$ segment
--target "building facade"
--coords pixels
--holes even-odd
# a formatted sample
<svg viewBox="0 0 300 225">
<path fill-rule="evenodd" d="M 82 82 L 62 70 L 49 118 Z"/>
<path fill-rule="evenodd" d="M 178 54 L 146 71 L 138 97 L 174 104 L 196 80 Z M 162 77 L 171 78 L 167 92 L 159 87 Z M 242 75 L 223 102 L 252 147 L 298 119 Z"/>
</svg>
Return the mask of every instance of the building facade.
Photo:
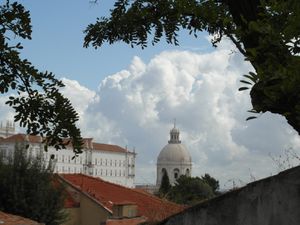
<svg viewBox="0 0 300 225">
<path fill-rule="evenodd" d="M 17 143 L 18 144 L 24 144 L 24 146 L 28 145 L 27 151 L 29 155 L 36 156 L 40 155 L 43 158 L 45 162 L 53 172 L 67 174 L 80 173 L 95 177 L 99 177 L 107 181 L 128 187 L 134 187 L 135 169 L 135 161 L 136 153 L 128 150 L 116 145 L 104 144 L 93 142 L 92 138 L 87 138 L 83 139 L 84 143 L 83 152 L 76 157 L 71 146 L 67 146 L 66 149 L 57 150 L 53 147 L 49 146 L 47 152 L 44 151 L 44 145 L 41 137 L 22 134 L 17 134 L 4 138 L 0 138 L 0 149 L 5 156 L 12 156 Z"/>
<path fill-rule="evenodd" d="M 181 142 L 179 137 L 180 133 L 179 129 L 176 128 L 175 123 L 173 128 L 170 131 L 170 139 L 167 144 L 161 151 L 157 159 L 157 178 L 156 187 L 160 187 L 163 175 L 167 173 L 171 185 L 175 185 L 176 179 L 183 175 L 191 176 L 192 164 L 191 157 L 187 149 Z"/>
</svg>

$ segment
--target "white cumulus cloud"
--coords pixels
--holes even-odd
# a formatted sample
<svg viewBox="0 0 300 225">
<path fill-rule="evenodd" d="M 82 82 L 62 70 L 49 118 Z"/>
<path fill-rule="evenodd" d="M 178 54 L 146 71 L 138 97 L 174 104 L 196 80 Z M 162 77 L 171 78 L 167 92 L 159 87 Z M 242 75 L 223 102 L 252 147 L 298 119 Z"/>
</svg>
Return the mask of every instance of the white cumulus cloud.
<svg viewBox="0 0 300 225">
<path fill-rule="evenodd" d="M 283 117 L 266 113 L 251 121 L 246 121 L 247 117 L 252 115 L 246 111 L 251 108 L 249 92 L 238 92 L 242 75 L 247 73 L 253 68 L 239 54 L 231 51 L 232 46 L 226 42 L 217 49 L 209 53 L 186 51 L 165 51 L 153 57 L 149 62 L 144 62 L 140 57 L 134 57 L 130 65 L 125 69 L 108 76 L 100 82 L 98 90 L 92 91 L 73 80 L 63 79 L 66 86 L 62 92 L 70 99 L 80 116 L 79 124 L 85 137 L 93 137 L 95 141 L 116 144 L 137 151 L 136 182 L 156 182 L 156 159 L 161 149 L 166 145 L 169 138 L 169 131 L 173 125 L 174 118 L 176 118 L 177 126 L 180 130 L 182 143 L 186 145 L 192 157 L 193 163 L 193 175 L 198 176 L 208 173 L 220 180 L 223 188 L 234 179 L 248 182 L 255 177 L 256 179 L 273 174 L 277 172 L 277 164 L 270 158 L 270 153 L 274 156 L 282 154 L 285 149 L 293 148 L 297 152 L 300 146 L 300 137 L 292 130 Z M 3 108 L 3 114 L 5 118 L 10 114 Z"/>
<path fill-rule="evenodd" d="M 206 53 L 186 51 L 165 51 L 154 57 L 147 63 L 142 61 L 139 57 L 134 57 L 128 68 L 106 77 L 100 84 L 97 93 L 89 92 L 77 83 L 75 87 L 69 90 L 78 94 L 83 89 L 83 94 L 81 98 L 85 105 L 76 103 L 84 121 L 80 123 L 83 130 L 84 135 L 92 137 L 97 141 L 127 146 L 131 150 L 135 147 L 137 154 L 137 182 L 155 182 L 156 159 L 160 151 L 168 141 L 174 117 L 177 121 L 177 126 L 180 130 L 182 142 L 186 145 L 192 155 L 193 163 L 193 175 L 201 175 L 207 172 L 219 179 L 223 184 L 232 179 L 240 179 L 248 182 L 251 177 L 261 178 L 275 172 L 276 166 L 269 156 L 270 153 L 277 155 L 287 148 L 299 146 L 300 140 L 297 134 L 290 128 L 282 117 L 269 114 L 262 115 L 258 119 L 246 122 L 246 118 L 252 115 L 246 112 L 251 108 L 249 93 L 238 91 L 242 75 L 252 70 L 251 66 L 238 54 L 231 51 L 225 42 L 225 47 L 221 47 L 210 53 Z"/>
</svg>

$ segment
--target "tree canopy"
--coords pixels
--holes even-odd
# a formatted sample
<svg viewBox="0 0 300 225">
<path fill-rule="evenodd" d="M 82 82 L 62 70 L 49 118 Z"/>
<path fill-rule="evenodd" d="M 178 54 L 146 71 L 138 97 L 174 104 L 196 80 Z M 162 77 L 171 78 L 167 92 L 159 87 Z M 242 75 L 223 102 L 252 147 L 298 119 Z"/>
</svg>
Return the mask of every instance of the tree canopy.
<svg viewBox="0 0 300 225">
<path fill-rule="evenodd" d="M 29 155 L 24 144 L 17 144 L 15 150 L 11 152 L 4 151 L 0 151 L 0 210 L 6 212 L 23 216 L 48 225 L 57 225 L 62 223 L 66 219 L 66 215 L 63 211 L 64 203 L 64 190 L 62 185 L 54 181 L 52 172 L 47 167 L 44 163 L 42 157 Z"/>
<path fill-rule="evenodd" d="M 46 145 L 53 145 L 57 149 L 62 148 L 69 143 L 65 141 L 66 137 L 72 144 L 76 154 L 81 152 L 82 139 L 79 128 L 75 125 L 79 118 L 69 100 L 62 95 L 59 91 L 64 85 L 60 80 L 56 79 L 54 75 L 50 72 L 40 72 L 26 59 L 20 59 L 20 52 L 23 48 L 20 42 L 16 42 L 23 39 L 31 39 L 32 28 L 31 26 L 30 13 L 20 4 L 16 2 L 11 3 L 7 0 L 4 4 L 0 5 L 0 94 L 10 94 L 9 100 L 6 103 L 14 109 L 16 113 L 14 118 L 15 122 L 19 122 L 21 127 L 27 127 L 27 134 L 38 135 L 45 137 L 44 141 Z"/>
<path fill-rule="evenodd" d="M 213 177 L 206 173 L 205 174 L 204 176 L 201 176 L 201 180 L 208 184 L 211 187 L 214 194 L 214 195 L 218 195 L 219 193 L 219 181 L 217 180 Z"/>
<path fill-rule="evenodd" d="M 179 44 L 177 39 L 179 30 L 184 29 L 196 37 L 199 32 L 206 31 L 212 35 L 212 43 L 215 47 L 224 36 L 228 37 L 237 48 L 252 65 L 255 71 L 245 75 L 241 81 L 244 86 L 239 89 L 244 90 L 251 88 L 250 95 L 253 108 L 250 112 L 257 113 L 262 113 L 266 112 L 277 113 L 285 117 L 290 125 L 300 134 L 300 27 L 300 1 L 296 0 L 215 0 L 167 0 L 163 1 L 147 0 L 116 0 L 109 17 L 102 17 L 86 28 L 84 46 L 100 47 L 106 42 L 110 44 L 121 41 L 134 46 L 138 45 L 143 48 L 148 46 L 149 41 L 154 44 L 160 41 L 163 36 L 167 42 L 175 45 Z M 256 118 L 254 116 L 247 119 Z"/>
<path fill-rule="evenodd" d="M 214 197 L 214 194 L 211 186 L 201 179 L 202 178 L 196 177 L 190 177 L 183 175 L 177 179 L 177 180 L 175 184 L 170 191 L 168 198 L 170 200 L 180 204 L 192 205 L 200 202 L 200 201 Z"/>
<path fill-rule="evenodd" d="M 161 184 L 159 188 L 158 194 L 162 197 L 164 197 L 168 194 L 172 187 L 170 183 L 168 175 L 166 170 L 165 169 L 162 177 Z"/>
</svg>

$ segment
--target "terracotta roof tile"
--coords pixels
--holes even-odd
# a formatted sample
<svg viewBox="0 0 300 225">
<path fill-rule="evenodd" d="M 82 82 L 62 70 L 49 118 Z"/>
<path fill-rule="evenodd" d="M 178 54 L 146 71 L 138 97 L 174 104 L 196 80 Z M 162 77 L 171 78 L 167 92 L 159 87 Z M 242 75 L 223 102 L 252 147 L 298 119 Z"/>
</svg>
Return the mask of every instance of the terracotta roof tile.
<svg viewBox="0 0 300 225">
<path fill-rule="evenodd" d="M 1 143 L 8 143 L 21 142 L 26 140 L 26 136 L 27 136 L 26 134 L 16 134 L 11 136 L 10 136 L 6 138 L 0 140 Z M 41 140 L 40 136 L 28 135 L 28 137 L 29 141 L 29 142 L 34 143 L 40 143 L 41 141 Z"/>
<path fill-rule="evenodd" d="M 127 150 L 119 146 L 115 145 L 106 144 L 98 143 L 93 143 L 93 149 L 96 150 L 108 151 L 113 152 L 120 152 L 125 153 Z"/>
<path fill-rule="evenodd" d="M 113 205 L 122 202 L 133 202 L 137 205 L 138 209 L 138 215 L 147 217 L 151 221 L 159 221 L 183 210 L 185 207 L 159 198 L 153 195 L 125 187 L 105 181 L 99 178 L 96 178 L 81 174 L 64 174 L 60 176 L 71 184 L 79 189 L 83 192 L 88 194 L 93 199 L 112 212 Z"/>
<path fill-rule="evenodd" d="M 38 225 L 41 224 L 37 222 L 23 217 L 6 213 L 0 211 L 0 222 L 1 220 L 0 224 L 7 225 Z"/>
<path fill-rule="evenodd" d="M 112 152 L 118 152 L 123 153 L 127 152 L 130 154 L 135 154 L 131 152 L 130 152 L 123 148 L 119 146 L 115 145 L 99 143 L 92 142 L 92 138 L 83 138 L 84 147 L 87 148 L 92 144 L 93 148 L 93 150 L 105 151 Z M 25 141 L 28 136 L 28 138 L 30 143 L 41 143 L 41 137 L 39 136 L 30 135 L 22 134 L 17 134 L 4 138 L 0 138 L 0 143 L 10 143 L 21 142 Z M 68 139 L 64 140 L 67 141 L 68 141 Z M 71 146 L 71 144 L 68 145 Z"/>
<path fill-rule="evenodd" d="M 80 203 L 76 201 L 68 191 L 66 191 L 66 197 L 64 203 L 64 208 L 76 208 L 80 207 Z"/>
<path fill-rule="evenodd" d="M 140 217 L 136 217 L 138 218 L 133 218 L 123 219 L 125 218 L 119 219 L 109 219 L 107 220 L 105 225 L 136 225 L 146 222 L 146 218 Z"/>
</svg>

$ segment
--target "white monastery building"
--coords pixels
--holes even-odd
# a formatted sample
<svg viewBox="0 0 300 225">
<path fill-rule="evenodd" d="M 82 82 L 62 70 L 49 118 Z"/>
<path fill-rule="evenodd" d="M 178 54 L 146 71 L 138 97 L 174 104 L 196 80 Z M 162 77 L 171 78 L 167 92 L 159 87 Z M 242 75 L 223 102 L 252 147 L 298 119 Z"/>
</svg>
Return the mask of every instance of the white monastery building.
<svg viewBox="0 0 300 225">
<path fill-rule="evenodd" d="M 49 146 L 47 152 L 44 151 L 44 145 L 41 137 L 23 134 L 14 134 L 7 137 L 5 136 L 0 137 L 0 151 L 7 157 L 13 154 L 15 148 L 17 143 L 26 145 L 30 145 L 27 149 L 32 156 L 36 156 L 40 155 L 45 161 L 46 165 L 49 165 L 54 172 L 67 174 L 72 173 L 80 173 L 96 177 L 99 177 L 107 181 L 132 188 L 134 187 L 135 169 L 135 160 L 136 154 L 133 150 L 132 152 L 119 146 L 115 145 L 96 143 L 92 141 L 92 138 L 84 138 L 83 141 L 84 142 L 83 153 L 79 154 L 77 158 L 73 156 L 75 155 L 71 146 L 67 146 L 66 149 L 57 150 L 53 147 Z"/>
<path fill-rule="evenodd" d="M 161 181 L 164 173 L 167 173 L 171 185 L 175 185 L 176 179 L 183 175 L 191 176 L 192 164 L 191 157 L 187 149 L 181 142 L 179 138 L 180 131 L 177 129 L 175 123 L 173 128 L 170 131 L 170 139 L 165 147 L 161 150 L 157 159 L 157 178 L 156 187 L 160 187 Z"/>
</svg>

